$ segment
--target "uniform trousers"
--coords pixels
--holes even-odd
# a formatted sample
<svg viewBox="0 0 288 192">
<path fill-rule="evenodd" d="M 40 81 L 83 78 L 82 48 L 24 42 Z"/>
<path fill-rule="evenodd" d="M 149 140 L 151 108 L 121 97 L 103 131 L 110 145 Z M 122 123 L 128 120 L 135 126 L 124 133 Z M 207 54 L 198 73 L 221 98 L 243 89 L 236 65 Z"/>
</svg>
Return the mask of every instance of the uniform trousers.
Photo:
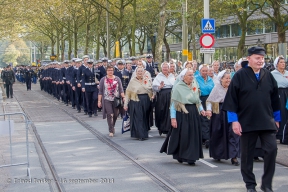
<svg viewBox="0 0 288 192">
<path fill-rule="evenodd" d="M 82 104 L 84 112 L 88 112 L 86 98 L 86 96 L 85 92 L 81 92 L 82 96 Z"/>
<path fill-rule="evenodd" d="M 95 104 L 96 103 L 98 103 L 98 90 L 96 91 L 92 91 L 94 92 L 89 91 L 85 91 L 85 95 L 87 107 L 88 114 L 90 114 L 94 113 L 95 109 L 94 110 Z"/>
<path fill-rule="evenodd" d="M 70 95 L 70 99 L 72 107 L 75 107 L 76 102 L 75 99 L 75 91 L 73 90 L 71 85 L 69 84 L 68 86 Z"/>
<path fill-rule="evenodd" d="M 259 135 L 262 146 L 263 151 L 264 149 L 264 173 L 262 177 L 262 187 L 272 189 L 272 179 L 274 175 L 275 169 L 276 157 L 277 153 L 276 132 L 274 131 L 255 131 L 251 132 L 242 133 L 242 136 L 240 137 L 241 151 L 241 173 L 247 189 L 253 189 L 257 186 L 255 176 L 253 172 L 253 164 L 254 152 L 257 140 Z"/>
<path fill-rule="evenodd" d="M 81 87 L 77 87 L 76 85 L 75 90 L 75 95 L 76 107 L 79 112 L 81 109 L 81 105 L 83 100 L 82 97 L 82 92 Z"/>
<path fill-rule="evenodd" d="M 62 86 L 63 94 L 63 101 L 66 103 L 64 104 L 68 104 L 69 99 L 68 88 L 68 84 L 66 82 L 66 80 Z"/>
<path fill-rule="evenodd" d="M 6 90 L 6 95 L 8 99 L 10 95 L 11 99 L 13 96 L 13 84 L 9 83 L 7 84 L 6 82 L 5 86 Z"/>
<path fill-rule="evenodd" d="M 26 80 L 26 84 L 27 90 L 31 90 L 31 78 L 27 78 Z"/>
</svg>

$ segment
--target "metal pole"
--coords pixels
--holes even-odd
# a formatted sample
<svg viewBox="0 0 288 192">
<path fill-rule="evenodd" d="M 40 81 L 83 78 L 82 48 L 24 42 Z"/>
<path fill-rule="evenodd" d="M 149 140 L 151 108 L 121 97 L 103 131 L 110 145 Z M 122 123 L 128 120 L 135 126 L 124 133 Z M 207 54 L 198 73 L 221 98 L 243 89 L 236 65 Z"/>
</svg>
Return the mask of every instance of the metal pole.
<svg viewBox="0 0 288 192">
<path fill-rule="evenodd" d="M 182 62 L 186 62 L 187 61 L 188 53 L 188 33 L 187 20 L 186 15 L 187 17 L 187 0 L 183 0 L 182 5 Z"/>
<path fill-rule="evenodd" d="M 210 15 L 209 8 L 209 0 L 204 0 L 204 17 L 205 19 L 209 19 Z M 211 64 L 211 55 L 206 53 L 204 53 L 204 63 L 207 64 Z"/>
<path fill-rule="evenodd" d="M 11 124 L 10 119 L 10 115 L 8 115 L 9 130 L 9 134 L 10 140 L 9 139 L 10 143 L 10 156 L 11 154 L 10 159 L 10 164 L 13 164 L 12 161 L 13 156 L 12 151 L 12 137 L 11 139 L 12 135 L 11 126 L 10 122 Z"/>
<path fill-rule="evenodd" d="M 34 44 L 34 61 L 36 64 L 36 46 Z"/>
<path fill-rule="evenodd" d="M 106 33 L 107 37 L 107 56 L 109 60 L 110 58 L 110 39 L 109 35 L 110 37 L 109 30 L 109 14 L 108 9 L 109 11 L 109 5 L 108 0 L 106 0 L 106 10 L 107 8 L 106 13 L 106 21 L 107 35 Z"/>
</svg>

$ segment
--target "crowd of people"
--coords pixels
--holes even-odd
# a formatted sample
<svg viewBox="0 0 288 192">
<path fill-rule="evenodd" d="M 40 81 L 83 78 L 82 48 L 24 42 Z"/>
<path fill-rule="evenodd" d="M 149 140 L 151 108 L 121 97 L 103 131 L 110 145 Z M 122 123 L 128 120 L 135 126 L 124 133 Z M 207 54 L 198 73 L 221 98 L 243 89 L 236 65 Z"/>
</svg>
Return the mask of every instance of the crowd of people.
<svg viewBox="0 0 288 192">
<path fill-rule="evenodd" d="M 203 146 L 209 149 L 210 157 L 218 161 L 230 159 L 232 165 L 241 165 L 241 171 L 247 190 L 253 191 L 256 185 L 253 169 L 253 159 L 263 158 L 265 166 L 262 186 L 264 190 L 272 189 L 271 183 L 275 168 L 276 148 L 276 138 L 280 140 L 280 144 L 288 144 L 288 131 L 286 127 L 288 116 L 287 112 L 288 102 L 288 73 L 285 69 L 285 60 L 280 55 L 274 62 L 275 70 L 271 72 L 263 68 L 265 51 L 262 47 L 253 47 L 248 50 L 248 57 L 239 59 L 234 66 L 234 70 L 220 67 L 219 61 L 213 61 L 211 65 L 203 64 L 199 66 L 196 61 L 188 61 L 184 63 L 172 59 L 159 65 L 153 62 L 153 56 L 148 54 L 145 59 L 132 57 L 127 60 L 121 59 L 110 60 L 106 58 L 96 61 L 91 59 L 86 54 L 82 59 L 74 57 L 71 61 L 66 60 L 62 63 L 54 62 L 41 68 L 38 74 L 41 89 L 52 95 L 58 100 L 70 105 L 80 113 L 83 109 L 85 115 L 91 116 L 98 116 L 98 112 L 102 111 L 103 119 L 107 119 L 108 129 L 110 138 L 115 136 L 115 124 L 118 118 L 128 113 L 130 117 L 130 129 L 131 137 L 136 138 L 142 141 L 149 138 L 149 131 L 154 124 L 161 135 L 166 133 L 166 138 L 159 152 L 171 155 L 180 163 L 186 162 L 190 165 L 195 165 L 196 161 L 203 157 Z M 241 163 L 237 161 L 241 157 Z"/>
</svg>

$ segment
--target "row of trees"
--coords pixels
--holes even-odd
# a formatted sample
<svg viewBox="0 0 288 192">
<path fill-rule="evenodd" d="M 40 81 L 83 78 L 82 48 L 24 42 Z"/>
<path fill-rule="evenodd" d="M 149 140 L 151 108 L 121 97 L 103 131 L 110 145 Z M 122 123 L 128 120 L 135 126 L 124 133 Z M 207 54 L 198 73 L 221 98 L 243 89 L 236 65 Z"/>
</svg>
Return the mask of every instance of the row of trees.
<svg viewBox="0 0 288 192">
<path fill-rule="evenodd" d="M 109 57 L 115 57 L 115 42 L 120 41 L 120 50 L 125 45 L 129 45 L 129 55 L 143 54 L 145 46 L 149 40 L 151 47 L 151 51 L 156 58 L 156 61 L 161 61 L 162 53 L 162 46 L 165 46 L 169 57 L 169 43 L 167 39 L 168 35 L 174 35 L 181 40 L 182 14 L 185 14 L 188 22 L 188 45 L 192 44 L 191 49 L 196 50 L 196 36 L 200 36 L 200 21 L 203 16 L 203 0 L 187 0 L 188 6 L 188 13 L 182 13 L 182 4 L 185 0 L 32 0 L 28 1 L 24 0 L 0 0 L 0 5 L 4 11 L 0 13 L 1 18 L 3 18 L 0 22 L 0 35 L 4 38 L 9 38 L 12 42 L 19 37 L 33 42 L 40 51 L 40 55 L 44 55 L 48 46 L 51 47 L 51 54 L 59 56 L 60 59 L 64 59 L 65 50 L 68 50 L 68 59 L 78 56 L 79 50 L 83 50 L 85 54 L 91 53 L 93 48 L 95 51 L 95 57 L 99 59 L 101 47 L 106 57 L 108 50 L 114 49 L 114 54 Z M 243 55 L 248 22 L 260 22 L 256 19 L 259 14 L 263 14 L 276 24 L 278 36 L 278 43 L 286 43 L 285 32 L 288 28 L 288 13 L 283 0 L 210 0 L 210 16 L 217 19 L 217 25 L 225 22 L 228 16 L 234 21 L 239 23 L 242 33 L 238 46 L 238 58 Z M 109 25 L 110 33 L 108 42 L 106 34 L 107 29 L 106 25 L 107 13 L 109 14 Z M 197 57 L 194 51 L 193 57 Z"/>
</svg>

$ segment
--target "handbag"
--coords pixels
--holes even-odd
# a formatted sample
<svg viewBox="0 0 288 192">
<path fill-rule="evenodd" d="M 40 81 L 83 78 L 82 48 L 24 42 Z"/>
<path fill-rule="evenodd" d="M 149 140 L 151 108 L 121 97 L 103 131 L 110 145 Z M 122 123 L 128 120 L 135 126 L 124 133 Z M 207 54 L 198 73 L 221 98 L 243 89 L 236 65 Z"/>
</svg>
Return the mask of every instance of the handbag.
<svg viewBox="0 0 288 192">
<path fill-rule="evenodd" d="M 127 112 L 126 111 L 124 118 L 123 116 L 122 129 L 122 134 L 128 131 L 130 131 L 130 118 Z"/>
<path fill-rule="evenodd" d="M 123 106 L 123 100 L 122 99 L 118 97 L 114 97 L 114 106 L 115 108 L 119 108 Z"/>
</svg>

